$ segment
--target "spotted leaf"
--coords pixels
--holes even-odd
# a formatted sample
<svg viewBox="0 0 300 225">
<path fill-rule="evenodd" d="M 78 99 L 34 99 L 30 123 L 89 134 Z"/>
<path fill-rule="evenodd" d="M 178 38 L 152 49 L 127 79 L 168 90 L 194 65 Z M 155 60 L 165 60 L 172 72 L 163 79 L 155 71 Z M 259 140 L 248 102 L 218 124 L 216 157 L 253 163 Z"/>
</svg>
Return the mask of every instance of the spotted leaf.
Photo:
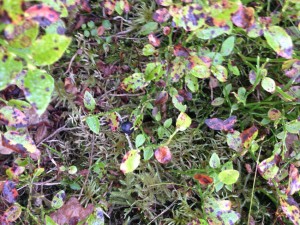
<svg viewBox="0 0 300 225">
<path fill-rule="evenodd" d="M 153 15 L 152 17 L 154 21 L 155 21 L 159 23 L 161 23 L 165 22 L 170 19 L 170 15 L 168 10 L 166 8 L 162 8 L 157 10 L 156 10 Z"/>
<path fill-rule="evenodd" d="M 7 0 L 5 1 L 1 1 L 0 14 L 2 18 L 3 15 L 3 19 L 9 22 L 11 21 L 18 22 L 21 18 L 23 15 L 23 11 L 22 7 L 23 3 L 23 0 Z"/>
<path fill-rule="evenodd" d="M 231 209 L 231 205 L 232 203 L 228 200 L 219 200 L 212 198 L 214 197 L 210 197 L 205 199 L 204 204 L 204 210 L 207 216 L 207 222 L 211 225 L 232 225 L 237 223 L 241 217 L 240 214 L 232 210 Z"/>
<path fill-rule="evenodd" d="M 23 67 L 22 62 L 18 60 L 13 56 L 9 54 L 6 54 L 1 52 L 0 55 L 0 90 L 2 90 L 6 88 L 14 79 L 17 75 L 22 69 Z"/>
<path fill-rule="evenodd" d="M 27 153 L 34 153 L 38 152 L 38 150 L 34 142 L 31 138 L 29 134 L 24 134 L 20 132 L 16 131 L 7 131 L 2 137 L 2 145 L 5 147 L 12 149 L 12 150 L 22 154 Z"/>
<path fill-rule="evenodd" d="M 120 169 L 124 174 L 132 172 L 139 166 L 140 162 L 140 158 L 141 158 L 140 154 L 138 150 L 131 150 L 127 152 L 123 158 L 122 161 L 120 168 Z"/>
<path fill-rule="evenodd" d="M 55 34 L 46 34 L 41 37 L 41 38 L 36 40 L 31 47 L 32 53 L 33 58 L 38 66 L 50 65 L 52 64 L 61 58 L 63 54 L 70 44 L 72 39 L 68 37 L 63 35 Z"/>
<path fill-rule="evenodd" d="M 156 37 L 154 33 L 150 33 L 148 36 L 149 43 L 153 46 L 155 47 L 159 47 L 161 42 L 160 43 L 160 39 Z"/>
<path fill-rule="evenodd" d="M 234 133 L 229 133 L 226 135 L 226 139 L 228 146 L 236 151 L 240 152 L 240 150 L 241 152 L 243 148 L 242 145 L 242 141 L 240 136 L 240 132 L 236 131 L 232 132 Z"/>
<path fill-rule="evenodd" d="M 135 73 L 130 76 L 124 79 L 122 83 L 121 84 L 122 89 L 123 89 L 129 92 L 135 92 L 144 88 L 150 83 L 146 81 L 143 73 Z"/>
<path fill-rule="evenodd" d="M 233 14 L 231 18 L 232 22 L 237 26 L 245 29 L 251 27 L 255 21 L 254 14 L 254 9 L 251 7 L 245 7 L 242 5 L 240 5 L 238 11 Z"/>
<path fill-rule="evenodd" d="M 35 108 L 37 113 L 40 115 L 45 111 L 47 107 L 50 102 L 52 93 L 54 89 L 54 79 L 48 74 L 41 70 L 29 70 L 25 76 L 24 81 L 24 90 L 25 96 L 28 101 Z"/>
<path fill-rule="evenodd" d="M 300 211 L 298 203 L 290 196 L 281 196 L 280 199 L 280 204 L 282 209 L 285 214 L 294 224 L 295 225 L 300 225 Z"/>
<path fill-rule="evenodd" d="M 300 60 L 296 59 L 286 60 L 282 65 L 282 70 L 283 70 L 285 75 L 293 80 L 297 83 L 300 83 Z"/>
<path fill-rule="evenodd" d="M 278 165 L 277 167 L 278 160 L 278 156 L 272 156 L 262 161 L 258 166 L 258 170 L 262 177 L 267 180 L 272 179 L 276 176 L 279 170 Z"/>
<path fill-rule="evenodd" d="M 177 58 L 172 62 L 172 66 L 171 70 L 170 75 L 172 82 L 177 82 L 179 81 L 181 77 L 183 77 L 186 71 L 186 66 L 184 62 L 185 61 L 183 61 L 178 58 Z"/>
<path fill-rule="evenodd" d="M 20 216 L 22 212 L 22 209 L 20 205 L 16 203 L 15 204 L 11 206 L 5 211 L 3 215 L 7 222 L 13 222 L 17 220 Z"/>
<path fill-rule="evenodd" d="M 187 31 L 191 31 L 195 30 L 199 28 L 204 24 L 205 20 L 205 15 L 202 7 L 198 4 L 191 4 L 181 7 L 176 5 L 172 5 L 169 10 L 170 15 L 173 17 L 173 21 L 176 25 L 177 27 L 181 27 Z"/>
<path fill-rule="evenodd" d="M 62 190 L 60 191 L 54 195 L 54 196 L 51 202 L 51 207 L 55 209 L 59 209 L 60 208 L 64 205 L 64 200 L 65 202 L 66 195 L 64 190 Z"/>
<path fill-rule="evenodd" d="M 117 114 L 118 113 L 112 112 L 114 113 L 111 113 L 107 116 L 108 124 L 111 130 L 112 131 L 114 132 L 118 130 L 119 126 L 119 118 Z"/>
<path fill-rule="evenodd" d="M 289 184 L 287 189 L 286 192 L 288 195 L 292 195 L 296 192 L 300 190 L 300 177 L 299 173 L 298 168 L 297 168 L 292 164 L 290 165 L 289 178 Z"/>
<path fill-rule="evenodd" d="M 9 203 L 15 203 L 16 201 L 17 196 L 18 198 L 18 192 L 16 188 L 16 183 L 12 181 L 8 180 L 6 182 L 5 180 L 2 191 L 2 195 L 4 199 L 5 200 Z"/>
<path fill-rule="evenodd" d="M 173 52 L 175 56 L 180 57 L 188 57 L 189 55 L 189 50 L 186 48 L 181 45 L 183 44 L 178 44 L 174 46 L 174 50 Z"/>
<path fill-rule="evenodd" d="M 87 91 L 85 91 L 84 96 L 84 104 L 85 108 L 86 108 L 92 111 L 95 109 L 96 103 L 96 102 L 91 93 Z"/>
<path fill-rule="evenodd" d="M 288 59 L 292 58 L 293 50 L 293 43 L 291 38 L 284 29 L 278 26 L 270 26 L 264 33 L 264 37 L 266 38 L 267 42 L 272 49 L 280 56 Z"/>
<path fill-rule="evenodd" d="M 261 85 L 265 91 L 272 93 L 274 92 L 276 88 L 276 84 L 274 80 L 272 78 L 268 77 L 264 77 L 262 80 Z"/>
<path fill-rule="evenodd" d="M 190 127 L 190 126 L 192 122 L 191 118 L 185 113 L 183 112 L 181 112 L 176 121 L 176 130 L 183 131 Z"/>
<path fill-rule="evenodd" d="M 0 122 L 1 122 L 5 125 L 14 127 L 19 128 L 28 126 L 29 122 L 29 119 L 23 112 L 16 108 L 9 106 L 5 106 L 0 109 Z"/>
<path fill-rule="evenodd" d="M 215 65 L 217 66 L 212 66 L 211 71 L 214 76 L 221 82 L 226 82 L 228 77 L 228 72 L 226 68 L 224 66 L 220 65 Z"/>
<path fill-rule="evenodd" d="M 34 5 L 29 8 L 25 11 L 27 20 L 28 19 L 31 19 L 37 21 L 40 25 L 41 26 L 47 26 L 55 22 L 59 19 L 59 15 L 61 15 L 51 7 L 48 6 L 44 4 L 40 4 L 38 5 Z"/>
<path fill-rule="evenodd" d="M 105 12 L 109 15 L 113 14 L 114 11 L 116 6 L 116 0 L 105 0 L 103 4 L 104 8 L 105 8 Z"/>
<path fill-rule="evenodd" d="M 209 67 L 211 66 L 211 62 L 210 58 L 206 57 L 201 58 L 197 56 L 190 56 L 188 59 L 189 63 L 188 64 L 188 69 L 189 69 L 188 73 L 198 78 L 209 78 L 211 74 Z"/>
<path fill-rule="evenodd" d="M 199 30 L 195 31 L 196 36 L 201 39 L 208 40 L 215 38 L 223 34 L 229 34 L 231 31 L 231 27 L 227 25 L 223 26 L 219 26 L 221 27 L 214 26 Z"/>
<path fill-rule="evenodd" d="M 258 129 L 254 126 L 251 127 L 245 130 L 240 134 L 240 138 L 244 147 L 247 148 L 249 148 L 253 140 L 257 137 L 258 133 Z"/>
<path fill-rule="evenodd" d="M 166 164 L 172 160 L 172 155 L 170 149 L 169 150 L 168 146 L 161 146 L 155 150 L 154 155 L 158 162 L 160 162 L 162 164 Z"/>
</svg>

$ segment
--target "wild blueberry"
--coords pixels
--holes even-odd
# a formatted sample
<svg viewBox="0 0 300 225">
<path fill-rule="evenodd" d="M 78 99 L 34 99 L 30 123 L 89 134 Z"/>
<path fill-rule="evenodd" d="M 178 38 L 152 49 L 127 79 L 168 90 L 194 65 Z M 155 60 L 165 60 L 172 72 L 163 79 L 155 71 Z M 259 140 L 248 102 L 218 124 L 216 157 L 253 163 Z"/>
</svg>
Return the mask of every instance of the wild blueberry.
<svg viewBox="0 0 300 225">
<path fill-rule="evenodd" d="M 133 128 L 133 123 L 129 121 L 125 121 L 127 122 L 123 122 L 121 125 L 121 130 L 124 134 L 125 133 L 129 135 L 135 130 L 131 129 Z"/>
</svg>

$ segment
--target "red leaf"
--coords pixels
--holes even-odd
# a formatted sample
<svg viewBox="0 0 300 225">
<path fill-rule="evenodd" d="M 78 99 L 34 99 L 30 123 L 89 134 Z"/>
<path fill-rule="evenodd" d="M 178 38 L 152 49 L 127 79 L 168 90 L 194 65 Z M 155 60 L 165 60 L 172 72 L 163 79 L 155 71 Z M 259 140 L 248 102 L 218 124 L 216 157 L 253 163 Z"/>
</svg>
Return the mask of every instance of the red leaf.
<svg viewBox="0 0 300 225">
<path fill-rule="evenodd" d="M 234 24 L 239 27 L 241 27 L 245 29 L 250 27 L 254 24 L 255 20 L 254 15 L 254 9 L 251 7 L 245 7 L 242 5 L 241 4 L 237 12 L 232 15 L 231 19 Z"/>
<path fill-rule="evenodd" d="M 5 200 L 9 203 L 13 203 L 15 202 L 17 197 L 18 197 L 18 193 L 15 187 L 17 185 L 13 182 L 8 180 L 8 181 L 5 182 L 3 186 L 2 195 Z"/>
<path fill-rule="evenodd" d="M 198 180 L 200 184 L 205 185 L 207 185 L 213 183 L 213 178 L 211 178 L 211 177 L 204 174 L 195 174 L 194 177 L 194 179 Z"/>
<path fill-rule="evenodd" d="M 174 46 L 174 55 L 177 56 L 188 57 L 189 55 L 189 53 L 188 49 L 187 49 L 180 44 L 178 44 Z"/>
<path fill-rule="evenodd" d="M 232 132 L 233 130 L 234 123 L 235 123 L 237 118 L 236 116 L 232 116 L 227 119 L 223 121 L 222 119 L 217 118 L 207 119 L 205 120 L 205 124 L 210 128 L 214 130 L 220 130 Z"/>
<path fill-rule="evenodd" d="M 91 8 L 89 4 L 89 0 L 80 0 L 80 5 L 83 11 L 90 13 L 91 12 Z"/>
<path fill-rule="evenodd" d="M 153 34 L 155 33 L 152 33 L 148 35 L 148 37 L 149 43 L 155 47 L 156 47 L 160 46 L 160 42 L 161 43 L 159 39 Z"/>
<path fill-rule="evenodd" d="M 292 195 L 296 192 L 300 190 L 300 177 L 299 173 L 298 168 L 297 168 L 292 164 L 290 165 L 289 178 L 289 185 L 286 191 L 286 192 L 288 195 Z"/>
<path fill-rule="evenodd" d="M 160 92 L 156 98 L 155 102 L 153 103 L 156 105 L 162 105 L 167 102 L 168 98 L 168 93 L 165 91 L 161 91 L 163 92 Z"/>
<path fill-rule="evenodd" d="M 171 151 L 169 150 L 168 146 L 162 146 L 158 148 L 155 152 L 155 157 L 160 163 L 165 164 L 171 161 L 172 157 Z"/>
<path fill-rule="evenodd" d="M 40 25 L 41 26 L 47 26 L 55 22 L 59 19 L 59 13 L 57 12 L 52 8 L 48 6 L 41 4 L 37 5 L 32 6 L 25 11 L 27 14 L 27 18 L 37 21 Z"/>
</svg>

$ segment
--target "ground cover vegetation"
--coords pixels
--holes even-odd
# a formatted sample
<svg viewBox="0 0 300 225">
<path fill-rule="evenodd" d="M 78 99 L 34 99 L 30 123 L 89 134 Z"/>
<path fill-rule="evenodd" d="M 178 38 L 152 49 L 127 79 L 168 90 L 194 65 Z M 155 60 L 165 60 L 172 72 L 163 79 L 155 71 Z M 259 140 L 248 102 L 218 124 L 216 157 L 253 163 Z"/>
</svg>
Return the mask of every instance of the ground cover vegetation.
<svg viewBox="0 0 300 225">
<path fill-rule="evenodd" d="M 41 1 L 21 0 L 2 0 L 0 4 L 0 141 L 0 224 L 86 224 L 90 225 L 113 224 L 219 225 L 248 224 L 300 224 L 299 192 L 300 188 L 300 143 L 299 139 L 300 121 L 300 2 L 296 0 L 141 0 L 45 0 Z"/>
</svg>

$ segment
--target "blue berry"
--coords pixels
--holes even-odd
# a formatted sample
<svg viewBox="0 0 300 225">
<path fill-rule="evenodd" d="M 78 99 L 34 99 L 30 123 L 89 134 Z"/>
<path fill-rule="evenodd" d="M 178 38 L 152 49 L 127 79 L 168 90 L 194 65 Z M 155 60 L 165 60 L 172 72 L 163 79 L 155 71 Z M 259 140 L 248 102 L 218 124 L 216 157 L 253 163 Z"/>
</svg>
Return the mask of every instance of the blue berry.
<svg viewBox="0 0 300 225">
<path fill-rule="evenodd" d="M 127 134 L 129 135 L 135 130 L 131 129 L 133 128 L 133 123 L 128 121 L 127 121 L 121 124 L 121 130 L 122 132 Z"/>
</svg>

